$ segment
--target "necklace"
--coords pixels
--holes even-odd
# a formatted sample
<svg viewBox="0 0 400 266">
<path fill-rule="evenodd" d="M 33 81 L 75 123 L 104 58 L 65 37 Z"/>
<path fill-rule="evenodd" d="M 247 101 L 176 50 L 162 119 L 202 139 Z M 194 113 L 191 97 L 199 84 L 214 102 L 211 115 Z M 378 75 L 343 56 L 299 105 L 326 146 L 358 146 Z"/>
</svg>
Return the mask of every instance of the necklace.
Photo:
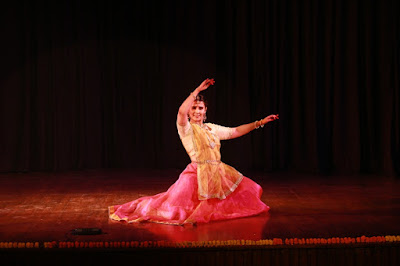
<svg viewBox="0 0 400 266">
<path fill-rule="evenodd" d="M 212 134 L 208 128 L 206 125 L 205 127 L 202 123 L 201 128 L 202 128 L 206 131 L 205 133 L 207 138 L 209 142 L 209 146 L 213 149 L 215 148 L 216 144 L 215 138 L 212 135 L 213 140 L 210 139 L 209 134 Z"/>
</svg>

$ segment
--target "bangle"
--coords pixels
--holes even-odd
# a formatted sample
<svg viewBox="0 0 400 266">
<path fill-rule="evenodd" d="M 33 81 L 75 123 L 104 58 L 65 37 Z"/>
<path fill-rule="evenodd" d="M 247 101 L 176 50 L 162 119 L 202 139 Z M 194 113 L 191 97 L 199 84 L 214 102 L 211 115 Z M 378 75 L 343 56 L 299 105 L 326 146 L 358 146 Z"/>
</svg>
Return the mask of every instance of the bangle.
<svg viewBox="0 0 400 266">
<path fill-rule="evenodd" d="M 257 119 L 254 123 L 255 127 L 255 129 L 257 129 L 261 127 L 262 129 L 264 126 L 264 124 L 262 124 L 262 120 L 257 121 Z M 257 123 L 259 122 L 259 124 L 257 127 Z"/>
</svg>

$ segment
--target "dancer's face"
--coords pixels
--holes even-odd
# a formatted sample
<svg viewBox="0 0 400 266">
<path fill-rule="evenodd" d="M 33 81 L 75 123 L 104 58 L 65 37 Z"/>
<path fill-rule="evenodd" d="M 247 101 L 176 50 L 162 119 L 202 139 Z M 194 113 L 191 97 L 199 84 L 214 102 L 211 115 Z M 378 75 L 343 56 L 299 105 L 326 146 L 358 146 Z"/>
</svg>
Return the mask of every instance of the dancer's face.
<svg viewBox="0 0 400 266">
<path fill-rule="evenodd" d="M 198 124 L 199 124 L 203 123 L 204 117 L 206 113 L 207 109 L 203 101 L 194 101 L 191 108 L 189 112 L 189 115 L 191 122 Z"/>
</svg>

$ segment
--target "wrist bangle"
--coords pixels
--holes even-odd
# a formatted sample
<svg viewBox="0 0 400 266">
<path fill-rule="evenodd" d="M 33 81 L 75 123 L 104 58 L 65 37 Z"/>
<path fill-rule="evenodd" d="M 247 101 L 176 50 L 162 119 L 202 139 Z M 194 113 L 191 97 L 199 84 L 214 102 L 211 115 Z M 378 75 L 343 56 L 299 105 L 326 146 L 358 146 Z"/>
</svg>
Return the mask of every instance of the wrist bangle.
<svg viewBox="0 0 400 266">
<path fill-rule="evenodd" d="M 262 120 L 257 121 L 257 119 L 254 123 L 255 127 L 255 129 L 257 129 L 261 127 L 262 129 L 264 126 L 264 124 L 262 124 Z M 259 125 L 258 123 L 259 121 Z"/>
</svg>

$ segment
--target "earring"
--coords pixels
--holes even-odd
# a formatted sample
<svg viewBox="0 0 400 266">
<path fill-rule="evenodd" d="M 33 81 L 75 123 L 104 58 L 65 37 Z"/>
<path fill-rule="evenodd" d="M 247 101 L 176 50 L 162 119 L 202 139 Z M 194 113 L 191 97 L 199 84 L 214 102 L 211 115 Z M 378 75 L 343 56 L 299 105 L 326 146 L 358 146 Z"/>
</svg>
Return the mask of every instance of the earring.
<svg viewBox="0 0 400 266">
<path fill-rule="evenodd" d="M 206 114 L 204 114 L 203 122 L 205 122 L 207 118 Z"/>
</svg>

